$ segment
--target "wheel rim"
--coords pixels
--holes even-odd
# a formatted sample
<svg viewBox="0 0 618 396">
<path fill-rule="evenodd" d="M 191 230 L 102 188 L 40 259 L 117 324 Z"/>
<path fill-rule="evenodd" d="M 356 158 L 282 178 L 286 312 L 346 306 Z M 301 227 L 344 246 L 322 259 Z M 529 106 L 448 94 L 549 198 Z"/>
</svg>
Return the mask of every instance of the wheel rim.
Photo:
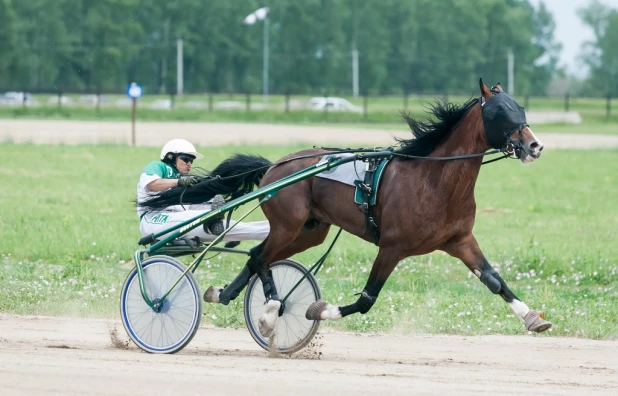
<svg viewBox="0 0 618 396">
<path fill-rule="evenodd" d="M 320 297 L 319 290 L 309 277 L 306 277 L 288 298 L 285 303 L 285 308 L 282 316 L 278 319 L 275 331 L 275 337 L 273 341 L 273 347 L 283 352 L 291 350 L 296 350 L 298 346 L 302 344 L 318 325 L 316 321 L 306 320 L 305 314 L 308 307 Z M 263 291 L 262 283 L 259 277 L 255 277 L 249 286 L 251 290 L 251 297 L 247 302 L 248 324 L 251 332 L 258 343 L 265 348 L 269 347 L 270 341 L 261 336 L 258 329 L 258 320 L 264 312 L 266 300 Z M 299 268 L 289 264 L 276 264 L 270 267 L 277 291 L 280 297 L 286 296 L 303 275 Z"/>
<path fill-rule="evenodd" d="M 161 352 L 168 352 L 182 346 L 184 341 L 192 336 L 197 322 L 200 318 L 199 311 L 199 293 L 187 278 L 183 277 L 178 284 L 166 298 L 162 307 L 158 313 L 153 311 L 146 303 L 141 294 L 137 273 L 135 273 L 125 289 L 123 297 L 123 319 L 130 337 L 140 346 L 150 351 Z M 185 271 L 170 262 L 163 261 L 156 261 L 143 266 L 146 294 L 152 300 L 161 297 Z"/>
</svg>

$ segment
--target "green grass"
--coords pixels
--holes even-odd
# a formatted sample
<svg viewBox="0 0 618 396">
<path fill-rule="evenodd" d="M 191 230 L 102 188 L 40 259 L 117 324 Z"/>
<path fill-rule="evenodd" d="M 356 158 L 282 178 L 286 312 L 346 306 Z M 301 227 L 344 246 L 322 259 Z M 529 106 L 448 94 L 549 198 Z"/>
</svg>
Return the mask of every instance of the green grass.
<svg viewBox="0 0 618 396">
<path fill-rule="evenodd" d="M 138 175 L 144 165 L 158 154 L 154 149 L 119 146 L 45 146 L 0 144 L 0 183 L 3 187 L 0 201 L 0 312 L 95 317 L 118 317 L 119 290 L 131 267 L 131 258 L 139 240 L 138 220 L 133 203 Z M 618 150 L 572 151 L 547 151 L 540 160 L 527 166 L 515 161 L 503 161 L 483 167 L 476 189 L 478 209 L 475 234 L 487 258 L 499 271 L 514 292 L 529 306 L 546 311 L 546 318 L 554 323 L 553 335 L 598 338 L 618 337 Z M 325 325 L 346 330 L 438 334 L 522 334 L 526 331 L 501 299 L 491 294 L 459 261 L 439 252 L 403 260 L 385 286 L 374 308 L 366 315 L 355 315 Z M 344 233 L 318 276 L 325 300 L 341 305 L 355 301 L 366 281 L 378 248 Z M 228 254 L 209 258 L 196 272 L 201 288 L 229 283 L 244 263 L 244 257 Z M 211 148 L 201 165 L 209 168 L 235 152 L 259 153 L 273 160 L 302 147 L 260 147 L 232 146 Z M 241 301 L 234 301 L 229 307 L 206 305 L 204 320 L 220 326 L 244 327 Z M 326 250 L 325 244 L 295 257 L 310 266 Z M 255 244 L 249 241 L 240 246 L 247 248 Z"/>
<path fill-rule="evenodd" d="M 155 100 L 169 99 L 169 96 L 154 95 L 144 97 L 138 101 L 137 120 L 142 121 L 186 121 L 316 124 L 353 125 L 364 125 L 370 128 L 401 128 L 400 110 L 410 111 L 413 116 L 426 116 L 424 109 L 438 97 L 434 96 L 410 96 L 406 104 L 402 96 L 369 97 L 367 101 L 367 114 L 348 112 L 330 112 L 303 110 L 302 106 L 309 100 L 310 96 L 294 96 L 290 98 L 291 108 L 290 112 L 285 112 L 285 97 L 281 95 L 271 95 L 265 109 L 246 110 L 246 95 L 237 95 L 219 94 L 211 97 L 215 111 L 210 111 L 208 107 L 209 99 L 208 95 L 185 95 L 174 99 L 175 106 L 173 110 L 157 110 L 149 108 Z M 123 95 L 104 95 L 108 100 L 99 107 L 81 104 L 79 95 L 66 95 L 72 100 L 71 104 L 59 108 L 56 103 L 58 98 L 48 95 L 34 95 L 40 105 L 28 107 L 0 107 L 0 118 L 93 120 L 102 121 L 125 121 L 131 119 L 131 109 L 127 107 L 122 108 L 116 107 L 116 101 L 128 99 Z M 606 117 L 606 100 L 599 98 L 571 98 L 569 110 L 579 112 L 583 120 L 582 125 L 545 125 L 533 126 L 534 130 L 567 133 L 585 133 L 618 134 L 618 100 L 613 101 L 613 115 Z M 516 99 L 529 110 L 538 111 L 563 111 L 565 107 L 564 98 L 546 98 L 532 97 L 527 100 L 522 96 Z M 236 110 L 216 110 L 216 104 L 226 101 L 236 101 L 243 107 Z M 448 100 L 460 104 L 471 98 L 464 96 L 449 96 Z M 263 106 L 261 95 L 253 95 L 250 102 L 255 106 Z M 348 98 L 352 103 L 362 109 L 364 105 L 364 98 Z M 205 108 L 199 109 L 185 107 L 188 102 L 201 102 Z"/>
</svg>

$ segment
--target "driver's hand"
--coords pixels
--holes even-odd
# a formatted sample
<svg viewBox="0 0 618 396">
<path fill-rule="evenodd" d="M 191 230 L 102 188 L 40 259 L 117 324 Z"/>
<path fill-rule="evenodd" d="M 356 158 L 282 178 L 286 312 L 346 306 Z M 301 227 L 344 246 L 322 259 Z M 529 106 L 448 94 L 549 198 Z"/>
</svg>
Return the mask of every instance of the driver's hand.
<svg viewBox="0 0 618 396">
<path fill-rule="evenodd" d="M 199 183 L 199 178 L 196 176 L 181 176 L 178 180 L 178 186 L 186 187 L 190 187 L 195 184 Z"/>
</svg>

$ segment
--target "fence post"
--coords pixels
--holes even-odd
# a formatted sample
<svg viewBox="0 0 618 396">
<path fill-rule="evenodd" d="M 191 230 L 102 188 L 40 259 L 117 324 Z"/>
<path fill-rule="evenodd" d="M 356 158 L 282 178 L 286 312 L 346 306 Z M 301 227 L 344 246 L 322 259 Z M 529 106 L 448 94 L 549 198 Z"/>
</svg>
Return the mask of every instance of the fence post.
<svg viewBox="0 0 618 396">
<path fill-rule="evenodd" d="M 100 110 L 101 94 L 99 89 L 96 94 L 96 112 L 99 113 L 100 113 Z"/>
<path fill-rule="evenodd" d="M 170 101 L 171 105 L 170 106 L 170 110 L 174 110 L 175 106 L 175 95 L 174 93 L 170 93 Z"/>
<path fill-rule="evenodd" d="M 606 110 L 606 115 L 608 119 L 611 115 L 611 95 L 609 92 L 607 95 Z"/>
<path fill-rule="evenodd" d="M 524 106 L 526 110 L 529 110 L 529 95 L 527 95 L 529 94 L 525 95 L 524 102 Z"/>
<path fill-rule="evenodd" d="M 208 108 L 209 112 L 212 112 L 213 110 L 213 94 L 211 91 L 208 95 Z"/>
<path fill-rule="evenodd" d="M 327 118 L 328 110 L 328 100 L 327 102 L 328 96 L 328 92 L 325 92 L 324 95 L 325 101 L 324 110 L 323 112 L 324 118 Z"/>
<path fill-rule="evenodd" d="M 246 111 L 248 112 L 250 111 L 251 103 L 250 92 L 247 92 L 246 95 Z"/>
<path fill-rule="evenodd" d="M 364 98 L 363 107 L 363 111 L 365 120 L 369 119 L 368 118 L 368 91 L 365 91 Z"/>
<path fill-rule="evenodd" d="M 288 113 L 289 113 L 290 109 L 290 91 L 288 90 L 286 91 L 285 100 L 285 112 Z"/>
<path fill-rule="evenodd" d="M 61 91 L 58 91 L 57 105 L 58 109 L 61 109 L 62 105 L 62 95 Z"/>
<path fill-rule="evenodd" d="M 27 92 L 24 88 L 24 90 L 22 90 L 22 105 L 24 109 L 28 106 L 26 105 L 27 99 Z"/>
<path fill-rule="evenodd" d="M 569 110 L 569 102 L 570 96 L 568 92 L 567 92 L 565 96 L 565 112 L 568 112 Z"/>
<path fill-rule="evenodd" d="M 408 94 L 406 90 L 404 90 L 404 106 L 404 111 L 408 112 Z"/>
</svg>

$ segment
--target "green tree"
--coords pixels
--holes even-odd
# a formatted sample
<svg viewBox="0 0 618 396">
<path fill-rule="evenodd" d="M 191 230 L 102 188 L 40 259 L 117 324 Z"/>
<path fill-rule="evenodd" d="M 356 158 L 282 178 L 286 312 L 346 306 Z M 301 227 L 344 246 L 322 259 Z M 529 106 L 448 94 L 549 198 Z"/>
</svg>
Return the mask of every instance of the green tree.
<svg viewBox="0 0 618 396">
<path fill-rule="evenodd" d="M 583 51 L 583 60 L 588 66 L 590 71 L 589 82 L 589 91 L 585 93 L 593 95 L 605 95 L 609 94 L 614 96 L 618 95 L 618 10 L 608 7 L 596 0 L 594 0 L 586 7 L 579 10 L 579 14 L 584 23 L 590 27 L 594 33 L 594 41 L 585 44 Z"/>
<path fill-rule="evenodd" d="M 18 61 L 20 53 L 20 47 L 21 43 L 19 38 L 17 24 L 18 26 L 18 17 L 15 11 L 11 0 L 0 0 L 0 52 L 3 56 L 0 56 L 0 87 L 8 87 L 10 82 L 18 68 Z"/>
<path fill-rule="evenodd" d="M 15 3 L 15 10 L 19 17 L 18 33 L 22 39 L 22 49 L 19 61 L 20 70 L 11 77 L 24 87 L 37 90 L 44 87 L 49 89 L 51 83 L 57 90 L 57 84 L 62 77 L 64 64 L 71 51 L 67 29 L 63 21 L 63 9 L 67 2 L 63 0 L 53 2 L 46 0 L 32 0 L 27 2 L 21 1 Z"/>
<path fill-rule="evenodd" d="M 26 87 L 50 90 L 101 91 L 120 92 L 131 81 L 139 81 L 148 93 L 174 93 L 176 88 L 176 39 L 183 40 L 184 89 L 188 92 L 249 92 L 257 94 L 262 92 L 263 34 L 264 21 L 248 27 L 242 24 L 243 17 L 263 6 L 269 6 L 270 68 L 270 93 L 350 94 L 352 89 L 352 51 L 355 47 L 359 52 L 360 91 L 373 94 L 422 93 L 476 93 L 474 82 L 479 76 L 492 83 L 506 80 L 508 50 L 514 52 L 517 93 L 543 93 L 556 68 L 557 55 L 560 49 L 555 43 L 553 17 L 542 4 L 536 11 L 526 0 L 325 0 L 286 1 L 274 0 L 264 3 L 254 0 L 166 0 L 32 0 L 26 1 L 0 0 L 0 83 L 17 90 Z M 596 40 L 609 55 L 612 43 Z M 605 70 L 611 57 L 603 61 Z M 602 50 L 594 48 L 599 58 Z"/>
</svg>

